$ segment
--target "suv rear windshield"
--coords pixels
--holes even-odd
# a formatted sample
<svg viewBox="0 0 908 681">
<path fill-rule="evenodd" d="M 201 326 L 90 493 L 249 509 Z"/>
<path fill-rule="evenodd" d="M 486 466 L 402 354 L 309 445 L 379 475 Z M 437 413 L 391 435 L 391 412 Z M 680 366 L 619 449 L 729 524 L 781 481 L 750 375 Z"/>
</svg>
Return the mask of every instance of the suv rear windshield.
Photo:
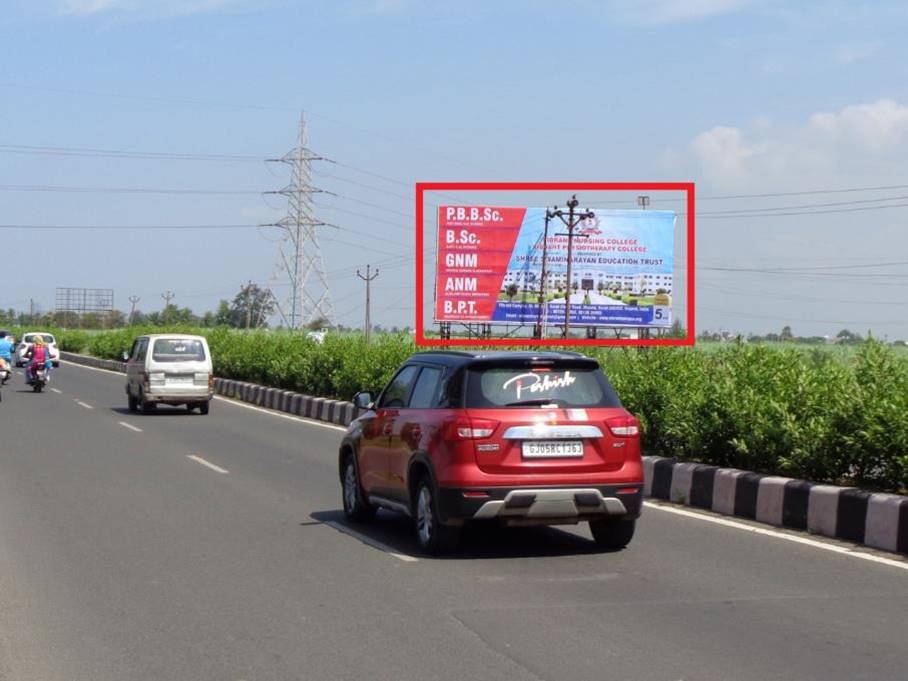
<svg viewBox="0 0 908 681">
<path fill-rule="evenodd" d="M 620 400 L 605 376 L 598 368 L 566 366 L 556 366 L 550 367 L 519 366 L 509 367 L 474 367 L 468 371 L 466 387 L 466 406 L 475 408 L 516 407 L 553 404 L 563 407 L 621 407 Z"/>
<path fill-rule="evenodd" d="M 188 339 L 158 339 L 154 341 L 152 359 L 157 362 L 198 361 L 204 361 L 206 358 L 204 346 L 201 341 Z"/>
</svg>

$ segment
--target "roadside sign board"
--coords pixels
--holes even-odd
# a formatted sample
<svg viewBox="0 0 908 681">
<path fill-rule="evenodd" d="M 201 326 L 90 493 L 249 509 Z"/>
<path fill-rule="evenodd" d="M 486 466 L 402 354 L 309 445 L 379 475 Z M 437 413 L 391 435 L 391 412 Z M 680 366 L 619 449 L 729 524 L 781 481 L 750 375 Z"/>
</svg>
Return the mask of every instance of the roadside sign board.
<svg viewBox="0 0 908 681">
<path fill-rule="evenodd" d="M 594 217 L 581 222 L 574 230 L 570 283 L 567 279 L 568 238 L 566 225 L 557 217 L 549 221 L 548 237 L 544 240 L 546 208 L 474 206 L 439 206 L 434 317 L 436 322 L 531 324 L 539 322 L 557 324 L 563 321 L 566 295 L 570 295 L 572 325 L 593 326 L 669 327 L 672 323 L 672 301 L 674 290 L 674 236 L 676 216 L 672 211 L 638 210 L 594 210 Z"/>
</svg>

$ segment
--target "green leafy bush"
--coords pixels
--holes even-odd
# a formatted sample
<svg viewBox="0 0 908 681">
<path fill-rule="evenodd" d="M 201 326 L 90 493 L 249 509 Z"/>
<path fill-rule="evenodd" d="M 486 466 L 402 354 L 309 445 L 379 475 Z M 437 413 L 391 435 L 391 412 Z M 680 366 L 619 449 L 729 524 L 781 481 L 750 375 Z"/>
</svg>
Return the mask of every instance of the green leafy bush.
<svg viewBox="0 0 908 681">
<path fill-rule="evenodd" d="M 747 344 L 724 344 L 707 348 L 597 348 L 591 351 L 614 384 L 626 407 L 640 418 L 646 452 L 736 468 L 898 491 L 908 490 L 908 357 L 871 339 L 849 352 Z M 65 349 L 117 360 L 139 334 L 175 331 L 206 335 L 211 346 L 215 370 L 219 376 L 334 398 L 349 399 L 358 389 L 380 390 L 400 364 L 417 350 L 410 335 L 378 334 L 368 346 L 362 334 L 328 334 L 322 344 L 298 334 L 282 331 L 238 331 L 225 328 L 149 327 L 94 333 L 69 331 L 58 334 Z"/>
</svg>

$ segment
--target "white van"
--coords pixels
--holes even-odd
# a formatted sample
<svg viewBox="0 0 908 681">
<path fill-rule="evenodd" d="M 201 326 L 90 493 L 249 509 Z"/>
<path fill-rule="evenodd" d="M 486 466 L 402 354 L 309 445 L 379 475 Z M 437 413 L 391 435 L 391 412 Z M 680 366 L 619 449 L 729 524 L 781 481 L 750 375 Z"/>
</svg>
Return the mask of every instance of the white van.
<svg viewBox="0 0 908 681">
<path fill-rule="evenodd" d="M 178 334 L 154 334 L 136 338 L 129 353 L 124 353 L 127 379 L 126 388 L 129 410 L 149 413 L 154 410 L 157 404 L 185 405 L 190 412 L 197 407 L 203 415 L 209 413 L 209 403 L 213 394 L 212 360 L 206 339 L 202 337 Z"/>
</svg>

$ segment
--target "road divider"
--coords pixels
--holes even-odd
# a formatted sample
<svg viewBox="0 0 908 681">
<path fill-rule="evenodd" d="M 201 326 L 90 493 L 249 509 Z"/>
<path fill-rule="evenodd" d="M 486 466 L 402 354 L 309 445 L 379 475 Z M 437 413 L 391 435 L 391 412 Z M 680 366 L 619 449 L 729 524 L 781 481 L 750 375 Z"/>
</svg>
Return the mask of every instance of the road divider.
<svg viewBox="0 0 908 681">
<path fill-rule="evenodd" d="M 645 496 L 728 515 L 852 542 L 887 551 L 908 554 L 908 497 L 883 493 L 874 493 L 850 487 L 843 487 L 702 464 L 679 462 L 674 459 L 655 456 L 644 456 Z"/>
</svg>

